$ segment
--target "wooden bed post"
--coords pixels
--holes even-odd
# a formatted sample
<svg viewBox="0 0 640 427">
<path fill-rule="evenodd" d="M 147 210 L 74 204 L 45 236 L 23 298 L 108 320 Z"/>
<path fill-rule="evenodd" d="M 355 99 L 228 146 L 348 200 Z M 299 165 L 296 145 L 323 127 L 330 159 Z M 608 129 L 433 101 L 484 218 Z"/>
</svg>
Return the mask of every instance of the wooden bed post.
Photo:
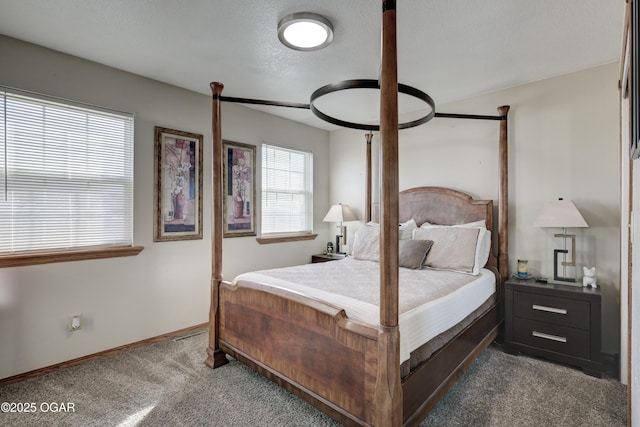
<svg viewBox="0 0 640 427">
<path fill-rule="evenodd" d="M 222 219 L 223 215 L 222 208 L 222 184 L 223 180 L 222 163 L 222 145 L 220 97 L 224 86 L 218 82 L 212 82 L 210 86 L 212 91 L 212 130 L 213 138 L 212 171 L 212 236 L 211 240 L 212 248 L 211 303 L 209 317 L 209 346 L 207 350 L 208 355 L 205 364 L 211 368 L 216 368 L 229 362 L 219 347 L 219 288 L 223 278 L 222 273 Z"/>
<path fill-rule="evenodd" d="M 508 159 L 508 140 L 507 117 L 510 106 L 502 106 L 497 109 L 502 117 L 500 121 L 499 150 L 499 198 L 498 203 L 499 207 L 499 217 L 498 232 L 499 240 L 498 245 L 499 249 L 498 264 L 498 268 L 503 280 L 507 279 L 509 273 L 508 256 Z"/>
<path fill-rule="evenodd" d="M 371 180 L 372 172 L 372 163 L 371 165 L 372 150 L 371 143 L 372 145 L 373 132 L 368 132 L 370 133 L 365 134 L 366 142 L 366 167 L 365 180 L 366 184 L 365 199 L 365 223 L 371 222 L 372 189 L 372 184 Z"/>
<path fill-rule="evenodd" d="M 400 339 L 398 321 L 399 268 L 398 253 L 399 194 L 398 153 L 398 89 L 397 66 L 396 15 L 396 0 L 382 0 L 382 50 L 380 84 L 381 97 L 380 118 L 380 131 L 382 164 L 381 179 L 380 279 L 380 322 L 378 336 L 378 353 L 376 385 L 374 400 L 374 425 L 379 426 L 399 426 L 403 424 L 402 406 L 403 402 L 400 374 Z"/>
</svg>

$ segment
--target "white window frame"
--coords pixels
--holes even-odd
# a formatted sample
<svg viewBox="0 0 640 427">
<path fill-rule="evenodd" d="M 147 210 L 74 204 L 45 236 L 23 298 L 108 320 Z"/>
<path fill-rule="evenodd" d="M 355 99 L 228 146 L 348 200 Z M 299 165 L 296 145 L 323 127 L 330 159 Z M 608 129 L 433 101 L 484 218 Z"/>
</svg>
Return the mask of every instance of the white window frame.
<svg viewBox="0 0 640 427">
<path fill-rule="evenodd" d="M 313 152 L 291 148 L 269 143 L 263 143 L 261 149 L 261 238 L 257 239 L 261 243 L 266 243 L 315 238 L 317 235 L 313 233 Z M 302 220 L 304 226 L 297 229 L 281 230 L 271 230 L 266 227 L 268 212 L 269 210 L 266 205 L 274 194 L 291 195 L 302 195 L 304 198 L 305 207 Z M 269 159 L 266 153 L 268 149 L 277 150 L 280 154 L 291 153 L 299 155 L 304 155 L 304 184 L 302 189 L 294 190 L 286 189 L 281 187 L 269 187 L 271 183 L 267 176 L 270 169 L 273 170 L 274 166 L 272 159 Z M 281 171 L 286 174 L 289 171 Z"/>
<path fill-rule="evenodd" d="M 133 176 L 134 114 L 121 112 L 0 86 L 0 220 L 5 226 L 0 232 L 0 267 L 84 259 L 136 255 L 142 248 L 133 246 Z M 97 163 L 91 160 L 101 157 L 105 160 Z"/>
</svg>

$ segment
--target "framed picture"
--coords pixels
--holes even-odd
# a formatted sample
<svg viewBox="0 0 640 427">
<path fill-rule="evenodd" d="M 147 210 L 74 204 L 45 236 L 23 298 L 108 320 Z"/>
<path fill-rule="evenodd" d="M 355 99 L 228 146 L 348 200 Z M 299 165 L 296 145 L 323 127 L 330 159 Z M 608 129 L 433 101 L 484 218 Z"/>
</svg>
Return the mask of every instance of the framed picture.
<svg viewBox="0 0 640 427">
<path fill-rule="evenodd" d="M 255 184 L 256 166 L 256 150 L 255 146 L 229 141 L 223 141 L 223 209 L 224 213 L 223 224 L 224 230 L 223 237 L 256 236 Z"/>
<path fill-rule="evenodd" d="M 168 241 L 198 239 L 203 239 L 202 212 L 202 203 L 203 135 L 159 127 L 155 127 L 155 162 L 154 197 L 154 241 Z"/>
</svg>

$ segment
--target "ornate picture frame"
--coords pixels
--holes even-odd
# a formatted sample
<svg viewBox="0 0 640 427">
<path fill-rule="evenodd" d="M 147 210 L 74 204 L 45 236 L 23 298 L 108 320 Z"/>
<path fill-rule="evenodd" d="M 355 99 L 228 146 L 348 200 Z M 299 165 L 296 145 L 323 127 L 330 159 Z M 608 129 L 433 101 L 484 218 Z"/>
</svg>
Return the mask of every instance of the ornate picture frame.
<svg viewBox="0 0 640 427">
<path fill-rule="evenodd" d="M 224 214 L 223 221 L 223 237 L 256 236 L 256 147 L 252 145 L 223 140 L 223 210 Z"/>
<path fill-rule="evenodd" d="M 203 149 L 203 135 L 155 126 L 154 175 L 154 242 L 168 241 L 202 239 L 203 235 L 202 214 L 203 161 L 202 157 Z"/>
</svg>

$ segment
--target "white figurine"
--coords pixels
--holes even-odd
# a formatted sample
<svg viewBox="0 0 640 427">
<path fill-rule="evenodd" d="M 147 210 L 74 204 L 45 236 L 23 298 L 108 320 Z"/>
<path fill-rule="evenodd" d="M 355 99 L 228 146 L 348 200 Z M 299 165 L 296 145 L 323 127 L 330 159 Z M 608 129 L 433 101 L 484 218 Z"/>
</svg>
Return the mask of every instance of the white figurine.
<svg viewBox="0 0 640 427">
<path fill-rule="evenodd" d="M 584 276 L 583 279 L 583 287 L 590 287 L 597 288 L 597 283 L 595 275 L 595 272 L 596 268 L 594 267 L 589 268 L 585 267 L 583 267 Z"/>
</svg>

